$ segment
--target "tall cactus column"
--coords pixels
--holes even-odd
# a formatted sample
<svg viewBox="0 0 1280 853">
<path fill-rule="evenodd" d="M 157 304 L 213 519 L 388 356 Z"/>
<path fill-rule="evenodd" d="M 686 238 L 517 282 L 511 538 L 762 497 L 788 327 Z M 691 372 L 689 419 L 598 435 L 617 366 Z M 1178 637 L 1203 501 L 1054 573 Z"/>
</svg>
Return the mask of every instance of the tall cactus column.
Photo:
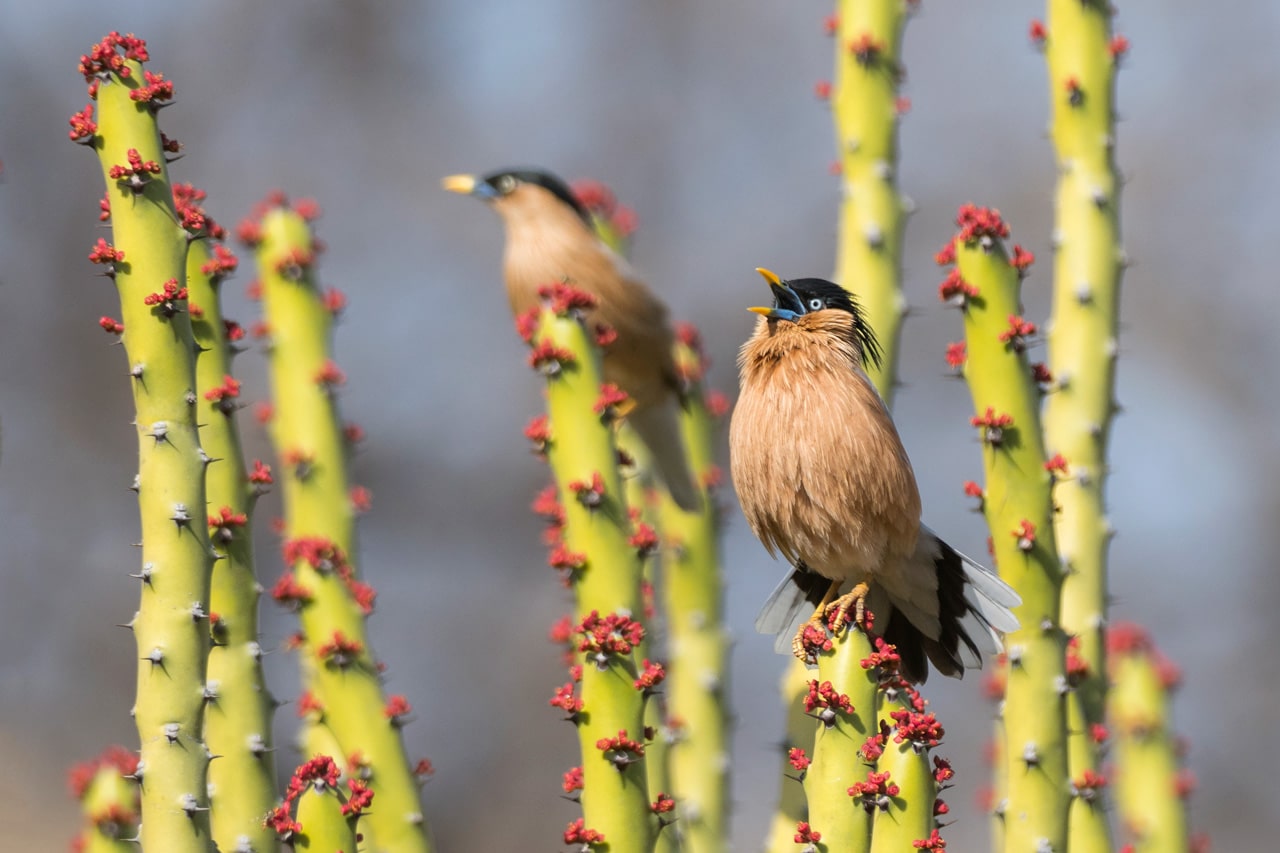
<svg viewBox="0 0 1280 853">
<path fill-rule="evenodd" d="M 280 474 L 285 500 L 285 558 L 291 570 L 274 589 L 276 598 L 296 606 L 302 625 L 303 670 L 312 677 L 308 705 L 315 707 L 341 747 L 343 757 L 354 764 L 349 771 L 368 782 L 378 804 L 361 818 L 360 827 L 374 851 L 426 851 L 430 849 L 415 776 L 404 751 L 400 729 L 409 707 L 403 696 L 385 696 L 367 635 L 365 618 L 373 609 L 373 589 L 359 578 L 354 562 L 355 502 L 347 474 L 347 433 L 338 416 L 336 390 L 346 379 L 330 357 L 330 329 L 341 298 L 318 288 L 313 267 L 318 249 L 307 220 L 315 211 L 310 203 L 287 207 L 282 198 L 273 198 L 264 208 L 260 222 L 241 225 L 240 236 L 255 247 L 270 345 L 270 372 L 275 401 L 272 433 L 283 468 Z"/>
<path fill-rule="evenodd" d="M 148 850 L 201 853 L 212 850 L 206 785 L 209 756 L 203 733 L 210 634 L 208 605 L 213 554 L 205 525 L 205 467 L 210 459 L 201 448 L 197 432 L 195 350 L 184 287 L 187 240 L 175 208 L 165 161 L 165 141 L 156 124 L 157 108 L 173 97 L 172 83 L 142 67 L 149 56 L 143 40 L 113 32 L 81 59 L 81 68 L 99 112 L 95 125 L 92 104 L 72 119 L 72 137 L 97 151 L 108 188 L 103 211 L 109 208 L 114 246 L 101 240 L 91 256 L 114 279 L 121 301 L 122 321 L 107 330 L 121 332 L 136 409 L 139 467 L 136 483 L 141 523 L 141 603 L 132 625 L 140 659 L 135 717 L 141 744 L 141 844 Z"/>
<path fill-rule="evenodd" d="M 577 729 L 583 763 L 566 776 L 565 790 L 578 793 L 584 815 L 566 828 L 563 841 L 583 849 L 605 848 L 612 853 L 649 852 L 669 802 L 650 801 L 645 769 L 644 705 L 654 673 L 640 672 L 633 651 L 644 638 L 641 561 L 631 539 L 631 524 L 618 465 L 613 420 L 627 399 L 613 385 L 602 385 L 600 356 L 579 314 L 594 305 L 594 298 L 567 285 L 552 285 L 542 290 L 543 307 L 521 317 L 518 325 L 531 344 L 530 365 L 547 378 L 548 418 L 536 430 L 556 480 L 561 528 L 551 562 L 567 570 L 575 598 L 574 626 L 570 630 L 575 672 L 580 678 L 580 695 L 572 696 L 574 684 L 565 685 L 554 699 Z"/>
<path fill-rule="evenodd" d="M 837 40 L 834 83 L 830 93 L 843 189 L 839 220 L 835 281 L 855 291 L 885 354 L 881 367 L 867 370 L 886 401 L 891 403 L 900 329 L 906 308 L 901 289 L 902 236 L 907 204 L 897 187 L 897 129 L 902 103 L 897 93 L 903 74 L 901 60 L 903 30 L 910 4 L 905 0 L 838 0 L 835 17 L 827 24 Z"/>
<path fill-rule="evenodd" d="M 1067 756 L 1065 638 L 1058 622 L 1062 574 L 1057 555 L 1052 518 L 1052 476 L 1043 445 L 1039 418 L 1040 390 L 1025 354 L 1027 338 L 1037 330 L 1022 317 L 1019 290 L 1027 256 L 1016 246 L 1011 258 L 1003 244 L 1010 232 L 997 211 L 965 205 L 956 220 L 961 230 L 940 255 L 939 260 L 957 264 L 939 291 L 943 299 L 963 309 L 966 349 L 962 370 L 971 392 L 976 413 L 971 421 L 981 442 L 985 480 L 983 504 L 999 574 L 1023 597 L 1016 614 L 1022 626 L 1006 638 L 1007 676 L 1003 716 L 1005 800 L 997 806 L 1003 818 L 1003 850 L 1007 853 L 1066 849 L 1069 790 Z"/>
<path fill-rule="evenodd" d="M 206 473 L 210 534 L 215 549 L 224 557 L 214 566 L 210 600 L 213 642 L 209 658 L 210 705 L 206 712 L 206 741 L 219 760 L 210 765 L 209 780 L 213 835 L 220 849 L 229 853 L 273 850 L 276 834 L 263 823 L 263 816 L 275 807 L 277 798 L 271 726 L 276 702 L 265 685 L 258 631 L 258 607 L 261 590 L 255 571 L 250 520 L 256 499 L 271 482 L 271 471 L 259 462 L 247 471 L 236 422 L 240 385 L 232 374 L 231 360 L 244 333 L 239 325 L 223 318 L 220 290 L 223 279 L 236 270 L 237 260 L 222 242 L 223 229 L 199 207 L 205 193 L 189 186 L 178 186 L 174 197 L 193 238 L 187 257 L 187 282 L 193 331 L 201 353 L 197 363 L 198 407 L 203 447 L 213 460 Z"/>
</svg>

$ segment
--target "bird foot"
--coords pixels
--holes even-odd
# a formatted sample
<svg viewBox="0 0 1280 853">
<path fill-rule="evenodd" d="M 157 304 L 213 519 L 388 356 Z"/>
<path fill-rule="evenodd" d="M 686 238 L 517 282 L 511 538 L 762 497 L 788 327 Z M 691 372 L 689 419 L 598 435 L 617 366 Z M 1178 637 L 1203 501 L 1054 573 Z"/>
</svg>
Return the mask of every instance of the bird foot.
<svg viewBox="0 0 1280 853">
<path fill-rule="evenodd" d="M 827 624 L 833 634 L 838 634 L 849 622 L 849 612 L 853 611 L 853 624 L 860 626 L 864 624 L 865 614 L 865 600 L 869 590 L 866 583 L 859 583 L 850 592 L 840 596 L 825 606 L 823 613 L 823 617 L 830 617 Z"/>
</svg>

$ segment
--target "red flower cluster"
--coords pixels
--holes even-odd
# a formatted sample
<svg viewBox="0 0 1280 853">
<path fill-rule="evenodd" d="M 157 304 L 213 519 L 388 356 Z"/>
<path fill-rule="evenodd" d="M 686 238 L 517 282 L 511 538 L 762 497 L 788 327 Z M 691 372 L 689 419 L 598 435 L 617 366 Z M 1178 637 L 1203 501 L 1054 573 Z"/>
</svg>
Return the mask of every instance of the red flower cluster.
<svg viewBox="0 0 1280 853">
<path fill-rule="evenodd" d="M 1010 233 L 1009 226 L 1004 222 L 998 209 L 981 207 L 970 204 L 961 205 L 955 222 L 960 229 L 957 238 L 967 246 L 972 247 L 984 239 L 1003 239 L 1008 237 Z"/>
<path fill-rule="evenodd" d="M 643 626 L 628 616 L 612 613 L 602 617 L 594 609 L 573 631 L 581 637 L 577 650 L 595 656 L 598 665 L 607 664 L 607 657 L 614 655 L 628 655 L 644 639 L 645 633 Z"/>
</svg>

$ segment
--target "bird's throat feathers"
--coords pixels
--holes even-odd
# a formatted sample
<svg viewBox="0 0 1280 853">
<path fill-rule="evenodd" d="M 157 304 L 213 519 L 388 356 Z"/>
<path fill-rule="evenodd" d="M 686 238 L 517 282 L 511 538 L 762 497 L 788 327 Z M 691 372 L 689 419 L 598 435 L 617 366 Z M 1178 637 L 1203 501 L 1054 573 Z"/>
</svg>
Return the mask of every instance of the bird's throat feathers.
<svg viewBox="0 0 1280 853">
<path fill-rule="evenodd" d="M 803 371 L 852 367 L 865 371 L 868 354 L 879 352 L 873 332 L 848 311 L 824 310 L 800 316 L 794 321 L 761 317 L 752 336 L 743 346 L 739 358 L 743 384 L 759 379 L 783 365 Z"/>
</svg>

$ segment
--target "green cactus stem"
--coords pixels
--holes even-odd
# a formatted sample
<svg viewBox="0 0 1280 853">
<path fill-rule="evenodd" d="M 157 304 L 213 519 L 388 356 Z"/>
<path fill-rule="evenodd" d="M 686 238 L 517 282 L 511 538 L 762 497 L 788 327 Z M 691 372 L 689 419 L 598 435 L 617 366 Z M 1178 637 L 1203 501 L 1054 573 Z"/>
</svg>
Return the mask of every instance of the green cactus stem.
<svg viewBox="0 0 1280 853">
<path fill-rule="evenodd" d="M 123 747 L 113 746 L 93 760 L 76 765 L 70 773 L 70 784 L 72 792 L 80 802 L 86 825 L 76 838 L 75 849 L 83 853 L 136 853 L 140 800 L 139 787 L 135 777 L 138 761 L 137 756 Z"/>
<path fill-rule="evenodd" d="M 663 543 L 663 590 L 670 662 L 666 688 L 670 715 L 679 721 L 670 758 L 683 847 L 689 853 L 717 853 L 724 850 L 728 836 L 729 730 L 726 707 L 729 640 L 723 624 L 723 586 L 719 537 L 719 507 L 712 493 L 721 476 L 715 462 L 716 412 L 722 414 L 725 406 L 719 398 L 708 394 L 703 384 L 706 362 L 696 329 L 686 323 L 677 328 L 676 363 L 687 392 L 681 414 L 682 436 L 692 471 L 705 492 L 699 512 L 683 512 L 667 494 L 662 495 L 660 514 Z"/>
<path fill-rule="evenodd" d="M 176 211 L 165 161 L 167 141 L 157 128 L 156 111 L 172 97 L 172 84 L 142 67 L 149 56 L 143 40 L 113 32 L 81 59 L 81 68 L 98 112 L 96 126 L 87 108 L 71 135 L 98 152 L 107 187 L 104 212 L 109 205 L 113 245 L 100 241 L 91 256 L 114 280 L 121 300 L 122 323 L 116 323 L 127 356 L 136 411 L 139 469 L 136 482 L 141 524 L 141 604 L 132 625 L 140 659 L 135 717 L 141 743 L 142 803 L 141 843 L 145 848 L 177 852 L 211 850 L 207 787 L 209 755 L 203 740 L 204 711 L 208 700 L 206 674 L 210 637 L 208 602 L 213 554 L 205 526 L 205 468 L 210 459 L 200 447 L 196 423 L 195 353 L 184 282 L 187 238 Z"/>
<path fill-rule="evenodd" d="M 877 638 L 877 652 L 870 661 L 878 667 L 878 679 L 883 695 L 880 705 L 878 738 L 873 746 L 864 748 L 864 753 L 882 750 L 874 757 L 876 774 L 883 774 L 896 790 L 879 803 L 874 815 L 871 849 L 872 853 L 890 853 L 916 849 L 915 842 L 928 839 L 935 828 L 935 805 L 938 789 L 930 752 L 943 738 L 943 729 L 933 714 L 925 710 L 927 703 L 911 685 L 896 676 L 897 656 L 894 647 Z"/>
<path fill-rule="evenodd" d="M 404 751 L 400 730 L 409 708 L 403 697 L 385 695 L 380 680 L 381 670 L 371 652 L 364 619 L 373 607 L 373 591 L 355 570 L 355 500 L 346 474 L 349 433 L 340 422 L 335 392 L 345 379 L 330 357 L 330 329 L 343 300 L 336 290 L 324 294 L 315 284 L 314 263 L 318 249 L 307 220 L 315 214 L 314 204 L 301 202 L 290 209 L 279 197 L 269 200 L 259 221 L 242 224 L 239 236 L 255 247 L 265 317 L 270 339 L 270 377 L 275 399 L 272 436 L 279 457 L 285 510 L 285 560 L 289 569 L 272 594 L 297 610 L 302 626 L 303 673 L 315 676 L 307 685 L 309 702 L 341 746 L 341 755 L 358 765 L 350 770 L 368 781 L 379 802 L 359 823 L 371 851 L 428 851 L 431 847 L 419 799 L 417 780 Z"/>
<path fill-rule="evenodd" d="M 779 775 L 782 780 L 775 809 L 766 838 L 765 849 L 768 853 L 794 853 L 797 824 L 807 819 L 808 808 L 802 783 L 803 773 L 813 749 L 815 731 L 813 722 L 804 709 L 804 701 L 811 676 L 807 668 L 797 660 L 792 659 L 792 664 L 786 667 L 778 686 L 786 716 L 785 737 L 781 747 L 782 765 Z"/>
<path fill-rule="evenodd" d="M 862 626 L 849 624 L 836 635 L 817 638 L 812 631 L 806 634 L 806 647 L 817 656 L 816 678 L 810 678 L 802 703 L 806 713 L 817 720 L 811 762 L 804 772 L 804 789 L 808 806 L 807 826 L 803 832 L 797 824 L 796 841 L 808 834 L 817 851 L 863 853 L 870 850 L 873 806 L 866 805 L 876 800 L 883 780 L 874 776 L 863 748 L 877 733 L 878 686 L 875 671 L 862 664 L 874 651 Z"/>
<path fill-rule="evenodd" d="M 1146 633 L 1136 625 L 1124 623 L 1113 625 L 1107 633 L 1111 683 L 1107 705 L 1113 733 L 1111 755 L 1114 768 L 1115 801 L 1120 823 L 1134 853 L 1201 850 L 1190 835 L 1186 801 L 1194 786 L 1193 778 L 1181 766 L 1179 741 L 1172 724 L 1171 697 L 1181 678 L 1177 668 L 1155 648 Z"/>
<path fill-rule="evenodd" d="M 220 284 L 235 269 L 237 261 L 219 239 L 223 230 L 198 207 L 205 194 L 191 187 L 179 187 L 176 199 L 185 220 L 202 223 L 197 233 L 209 237 L 192 241 L 187 256 L 188 303 L 194 336 L 202 352 L 196 363 L 198 404 L 202 446 L 213 459 L 206 473 L 210 536 L 214 547 L 223 557 L 214 566 L 210 599 L 213 640 L 208 667 L 209 688 L 214 697 L 206 711 L 205 734 L 207 745 L 220 759 L 209 766 L 209 783 L 213 837 L 221 850 L 274 850 L 275 835 L 263 825 L 262 817 L 276 805 L 277 799 L 271 727 L 275 704 L 263 677 L 258 626 L 258 603 L 261 588 L 255 573 L 250 519 L 255 501 L 271 482 L 271 471 L 259 462 L 250 469 L 246 465 L 235 420 L 239 404 L 239 384 L 232 375 L 231 360 L 244 333 L 237 324 L 226 322 L 221 309 Z"/>
<path fill-rule="evenodd" d="M 1027 339 L 1036 328 L 1023 319 L 1019 293 L 1022 261 L 1017 249 L 1011 258 L 1003 244 L 1010 232 L 997 211 L 965 205 L 958 216 L 959 234 L 940 252 L 939 263 L 956 262 L 956 267 L 939 290 L 943 300 L 963 307 L 966 351 L 962 369 L 973 399 L 975 415 L 971 420 L 981 442 L 985 482 L 982 504 L 991 534 L 992 552 L 1002 577 L 1019 593 L 1023 602 L 1016 612 L 1022 627 L 1006 637 L 1007 675 L 1003 720 L 1006 791 L 997 809 L 1003 816 L 1003 849 L 1009 853 L 1023 853 L 1037 849 L 1066 850 L 1070 788 L 1067 768 L 1065 638 L 1058 624 L 1061 578 L 1052 522 L 1051 473 L 1046 463 L 1039 418 L 1040 392 L 1025 354 Z"/>
<path fill-rule="evenodd" d="M 1055 381 L 1043 411 L 1047 450 L 1064 461 L 1054 497 L 1060 509 L 1055 518 L 1055 533 L 1066 573 L 1062 591 L 1061 625 L 1077 642 L 1076 696 L 1071 701 L 1070 773 L 1073 779 L 1101 778 L 1101 759 L 1089 731 L 1104 721 L 1107 686 L 1104 633 L 1107 617 L 1107 554 L 1112 532 L 1106 513 L 1107 448 L 1115 402 L 1115 375 L 1119 321 L 1119 301 L 1124 255 L 1120 242 L 1119 196 L 1121 183 L 1115 163 L 1115 74 L 1129 43 L 1122 37 L 1113 36 L 1110 4 L 1061 0 L 1048 0 L 1048 27 L 1033 21 L 1031 35 L 1046 55 L 1050 91 L 1051 133 L 1059 172 L 1055 200 L 1054 308 L 1047 329 L 1049 369 Z M 1089 796 L 1077 798 L 1072 807 L 1071 849 L 1108 850 L 1112 844 L 1100 791 L 1089 789 Z"/>
<path fill-rule="evenodd" d="M 263 824 L 294 850 L 314 851 L 318 853 L 339 853 L 357 850 L 357 842 L 362 840 L 357 830 L 358 820 L 373 801 L 374 793 L 363 781 L 348 777 L 345 787 L 340 782 L 341 773 L 336 762 L 328 755 L 319 755 L 298 766 L 290 780 L 284 802 L 270 812 Z"/>
<path fill-rule="evenodd" d="M 901 286 L 902 239 L 908 202 L 898 191 L 896 177 L 898 169 L 897 132 L 903 102 L 897 94 L 904 70 L 901 63 L 903 32 L 909 4 L 903 0 L 837 0 L 835 14 L 826 25 L 834 36 L 836 47 L 834 85 L 820 84 L 819 93 L 829 97 L 833 114 L 842 186 L 834 280 L 854 289 L 885 354 L 881 367 L 869 366 L 868 372 L 888 404 L 892 401 L 900 328 L 906 309 Z"/>
<path fill-rule="evenodd" d="M 565 831 L 565 843 L 607 847 L 610 853 L 652 850 L 658 825 L 648 788 L 644 762 L 648 761 L 644 733 L 645 673 L 639 670 L 633 649 L 644 639 L 641 561 L 630 540 L 632 532 L 619 465 L 614 423 L 626 399 L 614 387 L 602 387 L 599 354 L 578 313 L 592 304 L 592 297 L 565 285 L 551 285 L 543 290 L 544 306 L 517 325 L 529 331 L 531 366 L 547 378 L 548 419 L 543 424 L 543 446 L 556 481 L 563 524 L 550 561 L 568 570 L 576 605 L 571 636 L 581 677 L 579 697 L 556 696 L 577 728 L 582 758 L 579 787 L 583 816 Z"/>
</svg>

